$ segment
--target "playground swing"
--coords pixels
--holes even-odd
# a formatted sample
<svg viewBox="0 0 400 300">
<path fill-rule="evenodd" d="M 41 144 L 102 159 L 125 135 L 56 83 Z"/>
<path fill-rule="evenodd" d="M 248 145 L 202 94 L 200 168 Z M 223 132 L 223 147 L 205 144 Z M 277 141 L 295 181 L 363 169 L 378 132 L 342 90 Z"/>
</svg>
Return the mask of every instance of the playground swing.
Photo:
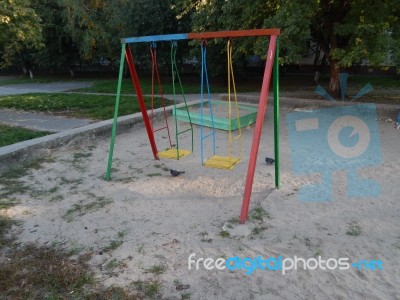
<svg viewBox="0 0 400 300">
<path fill-rule="evenodd" d="M 233 49 L 231 40 L 229 39 L 227 43 L 227 59 L 228 103 L 228 110 L 227 114 L 228 124 L 228 156 L 216 155 L 216 135 L 210 90 L 208 79 L 207 69 L 206 46 L 206 42 L 202 40 L 201 47 L 202 61 L 200 107 L 200 133 L 201 155 L 202 166 L 221 169 L 232 170 L 237 163 L 242 159 L 242 135 L 240 123 L 239 107 L 237 99 L 236 87 L 234 78 L 232 54 Z M 204 134 L 203 123 L 204 111 L 204 99 L 203 95 L 204 87 L 204 82 L 205 82 L 207 93 L 207 101 L 206 105 L 208 105 L 211 122 L 211 132 L 208 134 Z M 213 138 L 212 146 L 213 155 L 205 161 L 204 158 L 204 140 L 209 137 Z M 232 117 L 236 117 L 236 119 L 238 126 L 238 134 L 235 136 L 232 131 Z M 239 143 L 237 151 L 234 151 L 234 144 L 236 141 Z M 232 94 L 233 92 L 234 105 L 232 105 Z M 232 109 L 234 112 L 234 116 L 232 116 Z"/>
<path fill-rule="evenodd" d="M 172 143 L 171 138 L 168 121 L 168 118 L 165 106 L 165 99 L 163 95 L 162 87 L 158 68 L 157 57 L 157 47 L 155 42 L 150 42 L 150 52 L 152 64 L 151 73 L 151 113 L 150 117 L 153 134 L 159 131 L 163 130 L 167 131 L 168 140 L 169 144 L 169 148 L 172 148 Z M 161 100 L 161 105 L 163 109 L 164 120 L 165 122 L 165 126 L 155 129 L 154 128 L 154 113 L 155 91 L 155 82 L 157 79 L 158 90 Z M 162 156 L 162 152 L 158 152 L 158 156 Z"/>
<path fill-rule="evenodd" d="M 176 41 L 171 41 L 171 64 L 172 76 L 173 98 L 173 106 L 176 111 L 177 98 L 176 85 L 176 80 L 178 81 L 180 90 L 183 100 L 185 109 L 190 122 L 189 123 L 189 127 L 179 131 L 178 120 L 176 114 L 174 115 L 175 125 L 175 146 L 163 151 L 158 152 L 159 157 L 175 159 L 179 160 L 181 158 L 193 152 L 194 143 L 193 139 L 193 126 L 191 121 L 188 107 L 182 83 L 180 78 L 176 61 L 177 45 Z M 191 132 L 191 150 L 180 149 L 179 144 L 179 139 L 180 135 L 187 132 Z"/>
<path fill-rule="evenodd" d="M 240 223 L 244 223 L 247 219 L 251 197 L 252 188 L 263 124 L 268 101 L 268 97 L 272 75 L 273 73 L 274 126 L 275 168 L 275 184 L 276 188 L 280 188 L 279 145 L 279 67 L 278 63 L 279 51 L 279 41 L 280 29 L 276 28 L 264 29 L 206 32 L 173 34 L 135 37 L 121 38 L 121 55 L 115 106 L 111 134 L 107 168 L 105 176 L 106 181 L 111 179 L 112 163 L 118 119 L 123 73 L 125 61 L 127 62 L 133 86 L 136 92 L 137 99 L 140 109 L 154 159 L 159 159 L 157 147 L 154 137 L 153 129 L 147 112 L 143 94 L 131 50 L 129 45 L 135 43 L 163 41 L 192 40 L 202 40 L 218 38 L 229 38 L 259 36 L 269 36 L 269 43 L 266 55 L 266 61 L 259 100 L 257 116 L 253 134 L 246 179 L 240 216 Z M 229 87 L 228 90 L 231 96 L 230 85 L 232 82 L 235 102 L 237 109 L 236 91 L 233 76 L 232 63 L 228 63 L 229 67 L 228 74 Z M 174 51 L 171 52 L 173 76 L 175 82 L 175 75 L 180 81 L 175 61 L 176 49 L 176 42 L 173 42 L 171 47 Z M 232 153 L 230 153 L 228 161 L 231 165 L 234 160 Z M 232 59 L 230 47 L 228 45 L 228 61 Z M 180 149 L 177 148 L 173 152 L 180 158 Z M 208 87 L 208 77 L 206 77 L 206 68 L 203 68 L 203 75 L 206 79 Z M 241 132 L 238 136 L 229 138 L 232 141 L 241 138 Z M 173 85 L 174 91 L 174 108 L 176 105 L 175 84 Z M 190 117 L 188 110 L 185 97 L 184 104 L 190 121 Z M 176 129 L 176 136 L 191 129 L 180 132 Z M 207 92 L 211 103 L 209 88 L 207 88 Z M 193 149 L 193 130 L 192 132 L 192 151 Z M 184 96 L 181 82 L 180 84 L 183 96 Z"/>
</svg>

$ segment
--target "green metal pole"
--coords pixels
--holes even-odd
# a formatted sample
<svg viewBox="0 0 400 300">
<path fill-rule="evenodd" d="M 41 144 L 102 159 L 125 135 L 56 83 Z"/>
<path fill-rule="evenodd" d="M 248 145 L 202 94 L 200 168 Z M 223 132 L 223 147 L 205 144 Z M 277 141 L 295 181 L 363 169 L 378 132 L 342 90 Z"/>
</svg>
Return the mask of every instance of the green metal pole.
<svg viewBox="0 0 400 300">
<path fill-rule="evenodd" d="M 280 152 L 279 143 L 279 37 L 277 38 L 274 65 L 273 87 L 274 93 L 274 141 L 275 163 L 275 187 L 279 189 L 280 185 L 280 155 L 279 150 Z"/>
<path fill-rule="evenodd" d="M 176 67 L 176 51 L 177 51 L 176 47 L 176 42 L 172 40 L 171 45 L 171 56 L 172 78 L 173 98 L 173 106 L 174 106 L 173 110 L 175 113 L 174 117 L 175 125 L 175 135 L 176 159 L 179 160 L 179 139 L 178 124 L 176 112 L 176 93 L 175 78 L 175 74 L 177 74 Z"/>
<path fill-rule="evenodd" d="M 123 74 L 125 60 L 126 44 L 124 43 L 123 42 L 122 46 L 120 62 L 119 76 L 118 80 L 117 91 L 115 106 L 114 113 L 114 118 L 113 122 L 111 139 L 110 146 L 108 164 L 105 178 L 108 182 L 110 179 L 110 177 L 112 165 L 112 161 L 115 139 L 117 126 L 117 122 L 119 109 L 119 105 L 121 93 L 121 89 Z"/>
</svg>

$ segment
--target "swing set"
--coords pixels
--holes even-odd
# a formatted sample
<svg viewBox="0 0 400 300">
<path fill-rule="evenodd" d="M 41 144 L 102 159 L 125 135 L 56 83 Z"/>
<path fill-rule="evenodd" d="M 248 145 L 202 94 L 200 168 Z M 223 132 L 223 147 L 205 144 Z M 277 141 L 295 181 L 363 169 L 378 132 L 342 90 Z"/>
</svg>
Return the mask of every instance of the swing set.
<svg viewBox="0 0 400 300">
<path fill-rule="evenodd" d="M 270 84 L 273 70 L 274 111 L 275 188 L 280 188 L 279 153 L 279 67 L 278 63 L 279 51 L 279 41 L 280 29 L 256 29 L 252 30 L 226 31 L 160 35 L 125 38 L 121 40 L 122 45 L 119 74 L 108 162 L 105 179 L 110 180 L 112 165 L 112 161 L 116 132 L 124 64 L 126 60 L 134 87 L 153 155 L 155 159 L 166 158 L 179 159 L 192 153 L 194 149 L 193 134 L 193 127 L 186 98 L 176 62 L 177 45 L 179 40 L 199 40 L 201 49 L 201 78 L 200 101 L 200 151 L 202 166 L 223 169 L 231 169 L 241 160 L 242 152 L 242 136 L 232 60 L 232 39 L 239 37 L 270 36 L 269 45 L 266 55 L 266 61 L 251 149 L 240 217 L 240 222 L 244 223 L 247 218 L 262 128 L 266 111 Z M 207 39 L 227 38 L 228 92 L 228 155 L 224 156 L 216 154 L 216 132 L 213 115 L 213 108 L 207 70 Z M 177 105 L 177 88 L 183 99 L 183 106 L 189 121 L 187 127 L 180 130 L 178 126 L 178 120 L 175 113 L 175 144 L 172 142 L 163 92 L 157 62 L 157 42 L 171 42 L 171 63 L 173 95 L 173 107 L 175 112 Z M 129 45 L 134 43 L 149 43 L 152 69 L 152 83 L 151 108 L 149 117 L 132 53 Z M 154 106 L 156 85 L 158 89 L 158 94 L 161 99 L 162 113 L 164 117 L 164 125 L 159 128 L 154 128 Z M 159 131 L 167 131 L 168 147 L 165 151 L 158 151 L 154 134 Z M 191 138 L 191 150 L 181 149 L 179 141 L 182 134 L 189 134 Z M 206 134 L 203 121 L 205 107 L 208 107 L 211 123 L 211 129 Z M 212 156 L 205 159 L 204 143 L 207 138 L 212 138 Z M 232 116 L 236 119 L 238 133 L 234 136 L 231 124 Z M 234 143 L 238 144 L 238 151 L 234 151 Z"/>
<path fill-rule="evenodd" d="M 227 78 L 228 84 L 228 99 L 227 103 L 228 109 L 227 115 L 228 123 L 228 156 L 216 155 L 216 132 L 215 128 L 212 103 L 207 70 L 206 47 L 206 41 L 201 41 L 201 52 L 202 56 L 201 79 L 200 110 L 200 139 L 201 161 L 203 166 L 207 167 L 231 170 L 241 159 L 242 155 L 242 138 L 240 120 L 239 108 L 234 78 L 232 55 L 232 41 L 229 39 L 227 43 L 227 58 L 228 74 Z M 207 99 L 206 103 L 209 109 L 209 118 L 211 121 L 211 132 L 207 134 L 204 134 L 204 126 L 203 122 L 204 118 L 204 89 L 206 89 L 207 95 Z M 204 142 L 208 137 L 212 137 L 212 149 L 213 155 L 206 160 L 204 157 Z M 232 129 L 232 110 L 234 110 L 238 132 L 237 136 L 233 136 Z M 236 157 L 234 156 L 233 145 L 236 140 L 238 140 L 239 145 Z M 233 90 L 234 100 L 234 109 L 232 106 L 231 95 L 232 97 L 231 86 Z"/>
</svg>

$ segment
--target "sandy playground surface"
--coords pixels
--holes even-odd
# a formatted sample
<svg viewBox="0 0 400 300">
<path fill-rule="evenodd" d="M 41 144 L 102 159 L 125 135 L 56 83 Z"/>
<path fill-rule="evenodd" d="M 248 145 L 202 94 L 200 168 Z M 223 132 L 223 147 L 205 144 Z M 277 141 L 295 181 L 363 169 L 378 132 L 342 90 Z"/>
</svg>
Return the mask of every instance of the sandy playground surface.
<svg viewBox="0 0 400 300">
<path fill-rule="evenodd" d="M 395 130 L 391 122 L 379 121 L 383 161 L 381 165 L 363 169 L 360 175 L 380 182 L 382 193 L 377 199 L 348 199 L 346 195 L 346 173 L 338 171 L 334 175 L 334 197 L 332 202 L 317 203 L 301 202 L 298 198 L 298 188 L 315 180 L 318 176 L 296 176 L 292 175 L 287 131 L 284 110 L 281 116 L 281 190 L 274 189 L 274 167 L 264 164 L 265 156 L 273 156 L 273 137 L 272 110 L 268 109 L 264 126 L 254 181 L 249 219 L 245 225 L 236 224 L 241 206 L 253 128 L 244 128 L 244 159 L 231 171 L 204 168 L 200 165 L 198 136 L 199 128 L 195 125 L 195 152 L 179 161 L 164 159 L 157 161 L 153 159 L 144 128 L 139 125 L 129 132 L 117 136 L 113 164 L 112 179 L 109 183 L 103 179 L 108 157 L 109 137 L 78 147 L 68 147 L 48 153 L 55 161 L 45 163 L 41 169 L 32 171 L 24 178 L 27 188 L 19 204 L 6 212 L 9 216 L 23 221 L 21 226 L 12 228 L 21 242 L 35 242 L 41 245 L 57 244 L 80 253 L 93 252 L 93 257 L 90 263 L 98 279 L 105 285 L 129 286 L 132 281 L 158 280 L 163 286 L 158 299 L 180 299 L 186 297 L 192 299 L 400 299 L 400 218 L 399 187 L 400 161 L 399 148 L 400 130 Z M 203 266 L 198 270 L 188 270 L 188 258 L 193 252 L 197 258 L 263 257 L 286 258 L 301 257 L 307 259 L 320 256 L 324 259 L 347 257 L 351 262 L 362 260 L 381 260 L 384 270 L 358 270 L 352 267 L 346 270 L 303 270 L 289 270 L 284 276 L 281 271 L 257 270 L 247 276 L 244 270 L 206 270 Z M 219 150 L 225 151 L 226 134 L 218 132 Z M 178 177 L 170 177 L 169 168 L 185 170 L 185 174 Z M 158 146 L 162 149 L 166 136 L 158 135 Z M 186 149 L 189 138 L 184 138 L 181 146 Z M 311 156 L 303 159 L 318 159 Z"/>
</svg>

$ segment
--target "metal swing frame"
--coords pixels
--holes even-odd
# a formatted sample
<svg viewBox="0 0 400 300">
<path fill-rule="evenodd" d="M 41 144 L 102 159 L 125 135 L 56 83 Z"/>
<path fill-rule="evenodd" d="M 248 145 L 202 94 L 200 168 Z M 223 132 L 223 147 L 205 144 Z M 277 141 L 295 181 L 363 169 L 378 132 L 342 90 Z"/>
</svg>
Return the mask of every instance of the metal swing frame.
<svg viewBox="0 0 400 300">
<path fill-rule="evenodd" d="M 279 41 L 280 29 L 275 28 L 271 29 L 263 29 L 209 32 L 160 35 L 125 38 L 121 39 L 122 46 L 118 83 L 110 145 L 108 164 L 105 179 L 110 180 L 112 161 L 116 132 L 124 65 L 126 59 L 129 69 L 131 75 L 132 83 L 135 89 L 138 101 L 154 158 L 159 159 L 157 147 L 145 104 L 143 95 L 129 44 L 133 43 L 165 41 L 173 41 L 193 39 L 202 40 L 216 38 L 230 38 L 256 36 L 270 36 L 269 44 L 266 56 L 266 62 L 258 107 L 258 111 L 253 136 L 251 149 L 248 166 L 245 186 L 240 217 L 240 223 L 244 223 L 247 219 L 251 196 L 256 164 L 264 119 L 268 100 L 268 96 L 272 74 L 273 72 L 274 110 L 274 141 L 275 173 L 275 187 L 280 188 L 279 121 Z"/>
</svg>

